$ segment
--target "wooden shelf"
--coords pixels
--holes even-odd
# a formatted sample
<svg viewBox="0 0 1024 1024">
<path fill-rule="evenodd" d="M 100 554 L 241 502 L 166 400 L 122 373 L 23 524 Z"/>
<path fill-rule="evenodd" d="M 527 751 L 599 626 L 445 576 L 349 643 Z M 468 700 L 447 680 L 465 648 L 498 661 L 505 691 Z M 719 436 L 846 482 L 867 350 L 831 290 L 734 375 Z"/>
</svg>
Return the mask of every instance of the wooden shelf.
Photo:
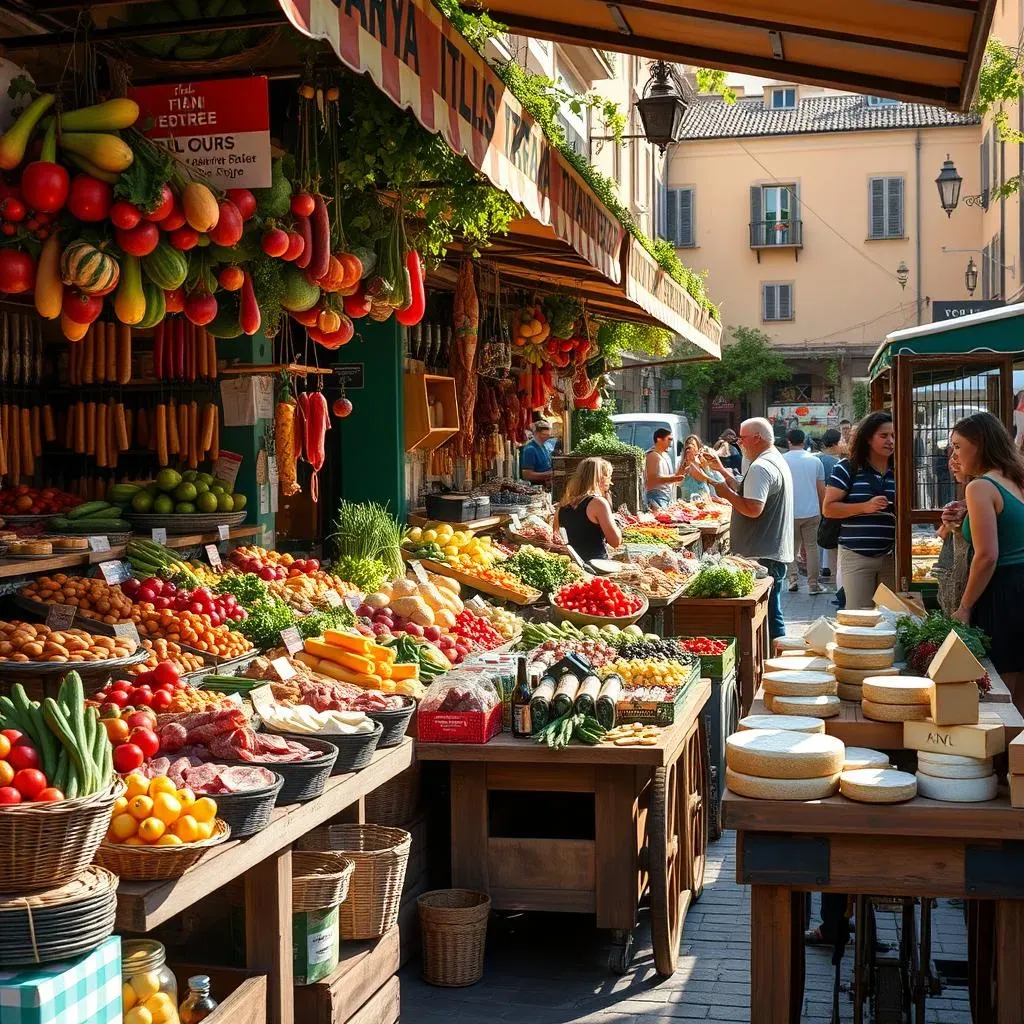
<svg viewBox="0 0 1024 1024">
<path fill-rule="evenodd" d="M 404 374 L 405 447 L 407 451 L 433 451 L 460 430 L 460 419 L 454 378 L 418 372 Z M 437 425 L 432 410 L 439 402 L 444 409 L 444 425 Z"/>
<path fill-rule="evenodd" d="M 236 364 L 219 368 L 219 375 L 226 376 L 272 374 L 285 372 L 293 376 L 331 376 L 334 372 L 333 368 L 316 367 L 293 363 L 287 364 Z"/>
</svg>

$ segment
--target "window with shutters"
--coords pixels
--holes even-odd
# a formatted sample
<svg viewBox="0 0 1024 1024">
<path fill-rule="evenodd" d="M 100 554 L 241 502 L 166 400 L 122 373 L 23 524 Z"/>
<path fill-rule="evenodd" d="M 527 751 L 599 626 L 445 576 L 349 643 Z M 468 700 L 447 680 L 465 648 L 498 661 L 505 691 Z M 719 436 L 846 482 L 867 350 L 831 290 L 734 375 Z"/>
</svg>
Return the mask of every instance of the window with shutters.
<svg viewBox="0 0 1024 1024">
<path fill-rule="evenodd" d="M 754 248 L 778 246 L 802 247 L 802 223 L 800 219 L 798 186 L 794 184 L 751 185 L 750 194 L 750 245 Z"/>
<path fill-rule="evenodd" d="M 869 179 L 869 239 L 888 239 L 904 237 L 904 179 L 900 177 L 878 177 Z"/>
<path fill-rule="evenodd" d="M 789 321 L 794 319 L 793 300 L 793 285 L 789 283 L 767 283 L 762 285 L 762 320 L 766 322 L 777 321 Z"/>
<path fill-rule="evenodd" d="M 980 175 L 982 206 L 987 210 L 989 203 L 990 190 L 991 162 L 990 135 L 987 131 L 980 146 Z"/>
<path fill-rule="evenodd" d="M 667 188 L 665 196 L 665 206 L 664 227 L 665 237 L 678 248 L 695 246 L 694 215 L 694 190 L 691 186 L 682 188 Z"/>
</svg>

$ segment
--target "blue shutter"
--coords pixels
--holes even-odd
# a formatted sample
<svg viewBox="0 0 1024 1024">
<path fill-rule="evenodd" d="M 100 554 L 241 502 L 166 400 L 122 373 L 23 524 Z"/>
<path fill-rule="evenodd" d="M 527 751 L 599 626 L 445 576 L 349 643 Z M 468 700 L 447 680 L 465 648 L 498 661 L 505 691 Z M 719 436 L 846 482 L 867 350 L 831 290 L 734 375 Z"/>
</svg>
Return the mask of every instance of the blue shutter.
<svg viewBox="0 0 1024 1024">
<path fill-rule="evenodd" d="M 887 183 L 886 216 L 886 236 L 894 238 L 902 238 L 904 234 L 903 213 L 903 178 L 888 178 Z"/>
<path fill-rule="evenodd" d="M 676 240 L 676 244 L 681 247 L 691 247 L 695 244 L 694 231 L 693 202 L 694 190 L 689 188 L 679 190 L 678 197 L 678 234 Z"/>
<path fill-rule="evenodd" d="M 792 286 L 788 284 L 781 284 L 777 286 L 778 290 L 778 320 L 791 320 L 793 316 L 792 291 Z"/>
<path fill-rule="evenodd" d="M 883 238 L 885 234 L 885 178 L 872 178 L 869 182 L 870 224 L 870 238 Z"/>
<path fill-rule="evenodd" d="M 768 321 L 773 321 L 777 319 L 776 286 L 772 285 L 762 285 L 763 297 L 763 320 Z"/>
<path fill-rule="evenodd" d="M 677 237 L 679 230 L 679 216 L 678 209 L 679 189 L 667 189 L 667 197 L 665 223 L 665 238 L 675 244 L 677 244 Z"/>
</svg>

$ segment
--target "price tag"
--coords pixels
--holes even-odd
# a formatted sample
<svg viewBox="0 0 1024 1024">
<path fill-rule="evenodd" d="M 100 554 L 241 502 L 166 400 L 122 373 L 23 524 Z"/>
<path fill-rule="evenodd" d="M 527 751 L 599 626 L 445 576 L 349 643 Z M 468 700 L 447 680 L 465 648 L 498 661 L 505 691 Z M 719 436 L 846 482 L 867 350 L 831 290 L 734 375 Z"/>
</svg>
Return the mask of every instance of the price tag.
<svg viewBox="0 0 1024 1024">
<path fill-rule="evenodd" d="M 230 539 L 230 529 L 228 525 L 224 524 L 221 524 L 217 526 L 218 532 L 219 541 L 225 541 Z"/>
<path fill-rule="evenodd" d="M 151 531 L 151 539 L 156 543 L 166 545 L 167 539 L 167 532 L 166 528 L 153 528 Z"/>
<path fill-rule="evenodd" d="M 74 619 L 77 609 L 75 606 L 59 604 L 49 606 L 46 619 L 46 626 L 52 630 L 61 630 L 68 629 L 71 625 Z"/>
<path fill-rule="evenodd" d="M 351 594 L 346 597 L 345 602 L 351 611 L 355 614 L 364 601 L 362 595 L 356 594 Z"/>
<path fill-rule="evenodd" d="M 141 646 L 141 639 L 136 626 L 135 622 L 129 622 L 125 623 L 118 623 L 113 625 L 114 636 L 127 637 L 135 641 L 136 647 Z"/>
<path fill-rule="evenodd" d="M 298 674 L 288 658 L 282 656 L 272 660 L 271 664 L 281 682 L 287 682 Z"/>
<path fill-rule="evenodd" d="M 272 689 L 269 685 L 264 685 L 253 688 L 249 693 L 248 698 L 257 714 L 261 714 L 266 710 L 272 710 L 276 704 Z"/>
<path fill-rule="evenodd" d="M 420 561 L 413 561 L 409 563 L 412 569 L 415 579 L 421 584 L 425 584 L 429 582 L 429 578 L 427 573 Z"/>
<path fill-rule="evenodd" d="M 338 608 L 342 606 L 344 602 L 340 594 L 335 589 L 327 589 L 324 594 L 324 598 L 327 604 L 331 608 Z"/>
<path fill-rule="evenodd" d="M 486 604 L 480 595 L 474 595 L 467 603 L 468 606 L 476 612 L 481 613 L 485 610 Z"/>
<path fill-rule="evenodd" d="M 100 571 L 105 581 L 109 585 L 117 585 L 131 578 L 131 574 L 127 566 L 122 562 L 118 560 L 109 560 L 99 564 Z"/>
<path fill-rule="evenodd" d="M 521 522 L 518 514 L 512 513 L 510 516 L 510 526 L 515 532 L 519 532 L 521 529 Z"/>
<path fill-rule="evenodd" d="M 218 570 L 222 568 L 222 560 L 217 545 L 211 543 L 204 546 L 211 567 Z"/>
<path fill-rule="evenodd" d="M 88 539 L 90 550 L 95 553 L 100 553 L 109 552 L 111 548 L 108 537 L 104 535 L 90 536 Z"/>
<path fill-rule="evenodd" d="M 303 649 L 304 643 L 296 627 L 293 626 L 281 631 L 279 636 L 289 655 L 294 655 Z"/>
</svg>

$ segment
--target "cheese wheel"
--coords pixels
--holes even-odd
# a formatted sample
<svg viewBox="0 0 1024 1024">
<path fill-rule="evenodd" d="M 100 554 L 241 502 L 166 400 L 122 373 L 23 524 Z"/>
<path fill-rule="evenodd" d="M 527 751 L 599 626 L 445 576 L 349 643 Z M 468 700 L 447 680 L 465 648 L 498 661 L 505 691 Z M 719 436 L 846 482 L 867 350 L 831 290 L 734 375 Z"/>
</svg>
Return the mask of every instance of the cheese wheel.
<svg viewBox="0 0 1024 1024">
<path fill-rule="evenodd" d="M 980 758 L 964 755 L 950 754 L 931 751 L 919 751 L 917 757 L 919 764 L 923 762 L 939 765 L 976 765 L 980 760 L 992 764 L 992 758 Z"/>
<path fill-rule="evenodd" d="M 935 800 L 954 802 L 982 802 L 993 799 L 997 795 L 998 785 L 997 775 L 993 774 L 978 779 L 960 779 L 938 778 L 917 771 L 918 792 L 920 796 Z"/>
<path fill-rule="evenodd" d="M 895 646 L 896 638 L 896 633 L 895 629 L 884 627 L 869 627 L 841 625 L 835 629 L 835 642 L 841 647 L 849 649 L 882 650 Z"/>
<path fill-rule="evenodd" d="M 842 769 L 844 750 L 842 741 L 829 735 L 799 733 L 773 729 L 736 732 L 726 740 L 726 762 L 734 771 L 763 778 L 790 779 L 822 778 L 833 775 Z"/>
<path fill-rule="evenodd" d="M 745 731 L 756 729 L 777 729 L 785 731 L 811 733 L 824 733 L 825 729 L 824 722 L 818 718 L 805 716 L 774 714 L 765 715 L 750 715 L 738 721 L 738 730 Z"/>
<path fill-rule="evenodd" d="M 890 759 L 888 754 L 868 748 L 846 746 L 845 751 L 843 772 L 863 768 L 883 768 L 890 766 Z"/>
<path fill-rule="evenodd" d="M 773 711 L 778 715 L 796 715 L 817 717 L 822 719 L 833 717 L 839 714 L 841 709 L 841 702 L 838 696 L 830 695 L 820 695 L 812 697 L 802 696 L 773 696 Z"/>
<path fill-rule="evenodd" d="M 860 703 L 862 699 L 862 687 L 858 684 L 837 683 L 837 694 L 840 700 Z"/>
<path fill-rule="evenodd" d="M 829 798 L 835 794 L 840 776 L 838 772 L 824 777 L 800 779 L 770 779 L 743 774 L 726 767 L 726 785 L 733 793 L 750 798 L 772 800 L 812 800 Z"/>
<path fill-rule="evenodd" d="M 840 777 L 839 789 L 841 794 L 851 800 L 868 803 L 896 803 L 911 799 L 917 794 L 917 781 L 914 775 L 890 768 L 871 767 L 844 771 Z"/>
<path fill-rule="evenodd" d="M 796 637 L 784 636 L 776 638 L 773 642 L 773 649 L 780 652 L 789 651 L 798 653 L 802 653 L 807 649 L 803 637 Z"/>
<path fill-rule="evenodd" d="M 893 705 L 916 704 L 930 705 L 931 682 L 926 678 L 911 676 L 877 675 L 868 677 L 864 680 L 861 688 L 863 698 L 876 703 Z"/>
<path fill-rule="evenodd" d="M 955 761 L 924 759 L 921 752 L 918 756 L 918 771 L 934 778 L 961 779 L 970 779 L 985 778 L 992 773 L 992 758 L 959 758 Z M 932 755 L 941 759 L 944 755 Z"/>
<path fill-rule="evenodd" d="M 877 721 L 889 722 L 922 721 L 928 717 L 930 707 L 920 704 L 908 704 L 902 705 L 877 703 L 867 699 L 862 699 L 862 709 L 865 716 Z"/>
<path fill-rule="evenodd" d="M 833 664 L 826 658 L 819 655 L 794 655 L 782 656 L 769 659 L 764 663 L 764 672 L 793 671 L 829 672 Z"/>
<path fill-rule="evenodd" d="M 882 615 L 878 610 L 870 609 L 841 609 L 836 612 L 836 619 L 839 624 L 845 626 L 858 626 L 871 628 L 879 625 L 882 620 Z"/>
<path fill-rule="evenodd" d="M 884 669 L 892 666 L 895 659 L 895 648 L 883 649 L 853 649 L 840 646 L 836 643 L 829 643 L 827 650 L 828 657 L 838 666 L 846 668 L 872 669 Z"/>
<path fill-rule="evenodd" d="M 836 691 L 836 681 L 829 673 L 819 672 L 793 671 L 795 672 L 776 672 L 766 673 L 763 677 L 763 688 L 766 695 L 775 696 L 803 696 L 834 695 Z"/>
<path fill-rule="evenodd" d="M 842 667 L 838 665 L 834 665 L 832 671 L 838 683 L 861 686 L 865 678 L 878 675 L 879 671 L 875 669 L 851 668 Z"/>
</svg>

